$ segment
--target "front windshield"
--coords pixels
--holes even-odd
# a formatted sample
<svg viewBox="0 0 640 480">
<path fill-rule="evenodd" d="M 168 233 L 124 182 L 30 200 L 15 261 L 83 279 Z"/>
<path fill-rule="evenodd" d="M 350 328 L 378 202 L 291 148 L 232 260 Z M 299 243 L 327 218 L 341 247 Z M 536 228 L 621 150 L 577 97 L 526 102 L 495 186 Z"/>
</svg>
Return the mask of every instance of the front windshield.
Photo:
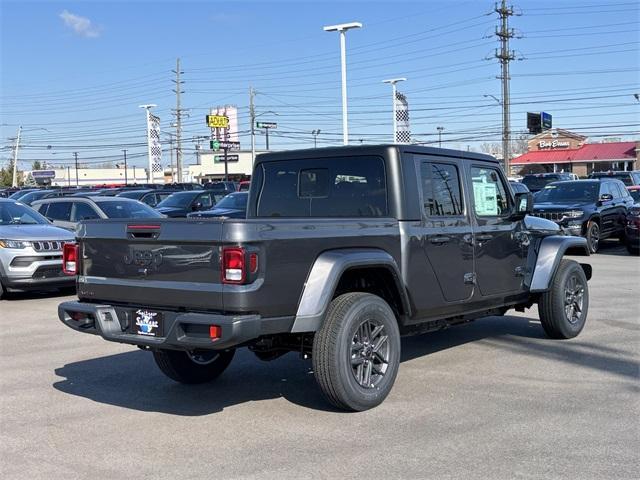
<svg viewBox="0 0 640 480">
<path fill-rule="evenodd" d="M 142 197 L 146 191 L 134 190 L 132 191 L 126 191 L 118 194 L 117 196 L 122 197 L 136 199 L 138 199 Z"/>
<path fill-rule="evenodd" d="M 8 197 L 13 200 L 17 200 L 29 193 L 34 191 L 36 191 L 32 189 L 30 190 L 21 190 L 17 191 L 11 195 Z"/>
<path fill-rule="evenodd" d="M 535 190 L 539 190 L 543 189 L 546 185 L 550 183 L 558 180 L 558 176 L 525 176 L 521 182 L 528 187 L 528 189 L 532 191 Z"/>
<path fill-rule="evenodd" d="M 156 218 L 163 216 L 159 213 L 145 204 L 135 201 L 102 201 L 96 200 L 96 203 L 102 211 L 106 214 L 108 218 Z"/>
<path fill-rule="evenodd" d="M 45 197 L 51 193 L 50 191 L 34 191 L 26 194 L 22 196 L 19 200 L 21 203 L 25 204 L 30 205 L 35 201 Z"/>
<path fill-rule="evenodd" d="M 157 204 L 156 208 L 167 207 L 185 208 L 189 206 L 193 199 L 198 193 L 186 192 L 179 192 L 171 195 L 164 200 Z"/>
<path fill-rule="evenodd" d="M 233 193 L 226 196 L 215 205 L 215 208 L 236 209 L 242 210 L 246 209 L 248 197 L 248 193 Z"/>
<path fill-rule="evenodd" d="M 598 198 L 599 184 L 590 182 L 577 181 L 571 182 L 556 183 L 548 185 L 535 196 L 535 203 L 575 202 L 595 202 Z"/>
<path fill-rule="evenodd" d="M 32 209 L 16 203 L 8 202 L 0 202 L 0 225 L 25 225 L 48 224 L 49 222 L 41 215 Z"/>
</svg>

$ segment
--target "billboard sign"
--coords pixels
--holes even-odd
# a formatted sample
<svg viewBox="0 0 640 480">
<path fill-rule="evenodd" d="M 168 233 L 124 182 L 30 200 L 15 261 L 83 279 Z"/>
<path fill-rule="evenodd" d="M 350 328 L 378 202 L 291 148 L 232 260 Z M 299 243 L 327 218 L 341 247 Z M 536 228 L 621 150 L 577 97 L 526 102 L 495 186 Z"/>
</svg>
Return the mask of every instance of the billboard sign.
<svg viewBox="0 0 640 480">
<path fill-rule="evenodd" d="M 228 117 L 224 115 L 206 115 L 206 122 L 208 127 L 213 128 L 221 128 L 228 129 L 230 123 Z"/>
<path fill-rule="evenodd" d="M 552 115 L 548 113 L 544 112 L 540 112 L 541 120 L 541 124 L 542 130 L 547 130 L 552 128 Z"/>
</svg>

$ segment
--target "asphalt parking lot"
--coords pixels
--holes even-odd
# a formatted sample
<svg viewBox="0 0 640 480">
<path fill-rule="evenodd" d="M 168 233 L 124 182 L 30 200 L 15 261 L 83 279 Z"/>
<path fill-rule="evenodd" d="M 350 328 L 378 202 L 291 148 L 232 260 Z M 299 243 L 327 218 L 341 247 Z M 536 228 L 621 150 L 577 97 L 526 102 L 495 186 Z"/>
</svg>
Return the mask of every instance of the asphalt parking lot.
<svg viewBox="0 0 640 480">
<path fill-rule="evenodd" d="M 581 336 L 569 341 L 546 340 L 534 310 L 481 320 L 466 326 L 403 340 L 403 360 L 393 392 L 379 408 L 358 414 L 335 412 L 324 401 L 310 371 L 311 364 L 291 354 L 265 364 L 243 349 L 217 383 L 192 387 L 176 384 L 162 375 L 147 352 L 74 332 L 57 321 L 56 305 L 69 297 L 52 294 L 13 295 L 0 303 L 0 399 L 0 474 L 6 479 L 109 478 L 479 478 L 528 478 L 623 479 L 638 478 L 640 455 L 639 349 L 640 345 L 640 258 L 629 256 L 616 242 L 606 242 L 600 254 L 590 257 L 594 269 L 588 322 Z"/>
</svg>

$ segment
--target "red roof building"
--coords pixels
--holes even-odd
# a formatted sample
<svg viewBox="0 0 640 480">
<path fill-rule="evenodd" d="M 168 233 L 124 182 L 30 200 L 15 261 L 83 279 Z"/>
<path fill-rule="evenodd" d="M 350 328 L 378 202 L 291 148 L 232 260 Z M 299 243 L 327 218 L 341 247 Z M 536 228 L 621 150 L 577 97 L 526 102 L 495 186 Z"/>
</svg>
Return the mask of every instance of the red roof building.
<svg viewBox="0 0 640 480">
<path fill-rule="evenodd" d="M 533 138 L 529 143 L 529 152 L 511 160 L 512 169 L 519 173 L 535 173 L 543 171 L 557 171 L 572 172 L 580 176 L 586 176 L 594 171 L 623 170 L 633 170 L 640 167 L 640 142 L 626 142 L 584 143 L 577 135 L 562 131 L 545 132 Z"/>
</svg>

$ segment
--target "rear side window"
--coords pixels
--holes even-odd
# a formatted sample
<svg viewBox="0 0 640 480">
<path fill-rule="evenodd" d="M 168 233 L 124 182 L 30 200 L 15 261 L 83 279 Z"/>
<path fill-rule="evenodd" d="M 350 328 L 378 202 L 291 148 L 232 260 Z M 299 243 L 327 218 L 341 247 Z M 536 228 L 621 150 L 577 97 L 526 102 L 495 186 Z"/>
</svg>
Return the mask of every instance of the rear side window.
<svg viewBox="0 0 640 480">
<path fill-rule="evenodd" d="M 258 217 L 383 217 L 388 215 L 386 179 L 383 158 L 375 156 L 359 156 L 267 162 L 262 163 L 260 175 L 262 188 L 258 194 L 256 211 Z"/>
<path fill-rule="evenodd" d="M 72 202 L 56 202 L 50 204 L 47 210 L 47 217 L 53 220 L 70 221 Z"/>
<path fill-rule="evenodd" d="M 428 216 L 458 216 L 463 214 L 463 209 L 459 176 L 456 165 L 424 162 L 421 166 L 421 175 L 424 205 L 423 207 L 424 213 Z"/>
</svg>

